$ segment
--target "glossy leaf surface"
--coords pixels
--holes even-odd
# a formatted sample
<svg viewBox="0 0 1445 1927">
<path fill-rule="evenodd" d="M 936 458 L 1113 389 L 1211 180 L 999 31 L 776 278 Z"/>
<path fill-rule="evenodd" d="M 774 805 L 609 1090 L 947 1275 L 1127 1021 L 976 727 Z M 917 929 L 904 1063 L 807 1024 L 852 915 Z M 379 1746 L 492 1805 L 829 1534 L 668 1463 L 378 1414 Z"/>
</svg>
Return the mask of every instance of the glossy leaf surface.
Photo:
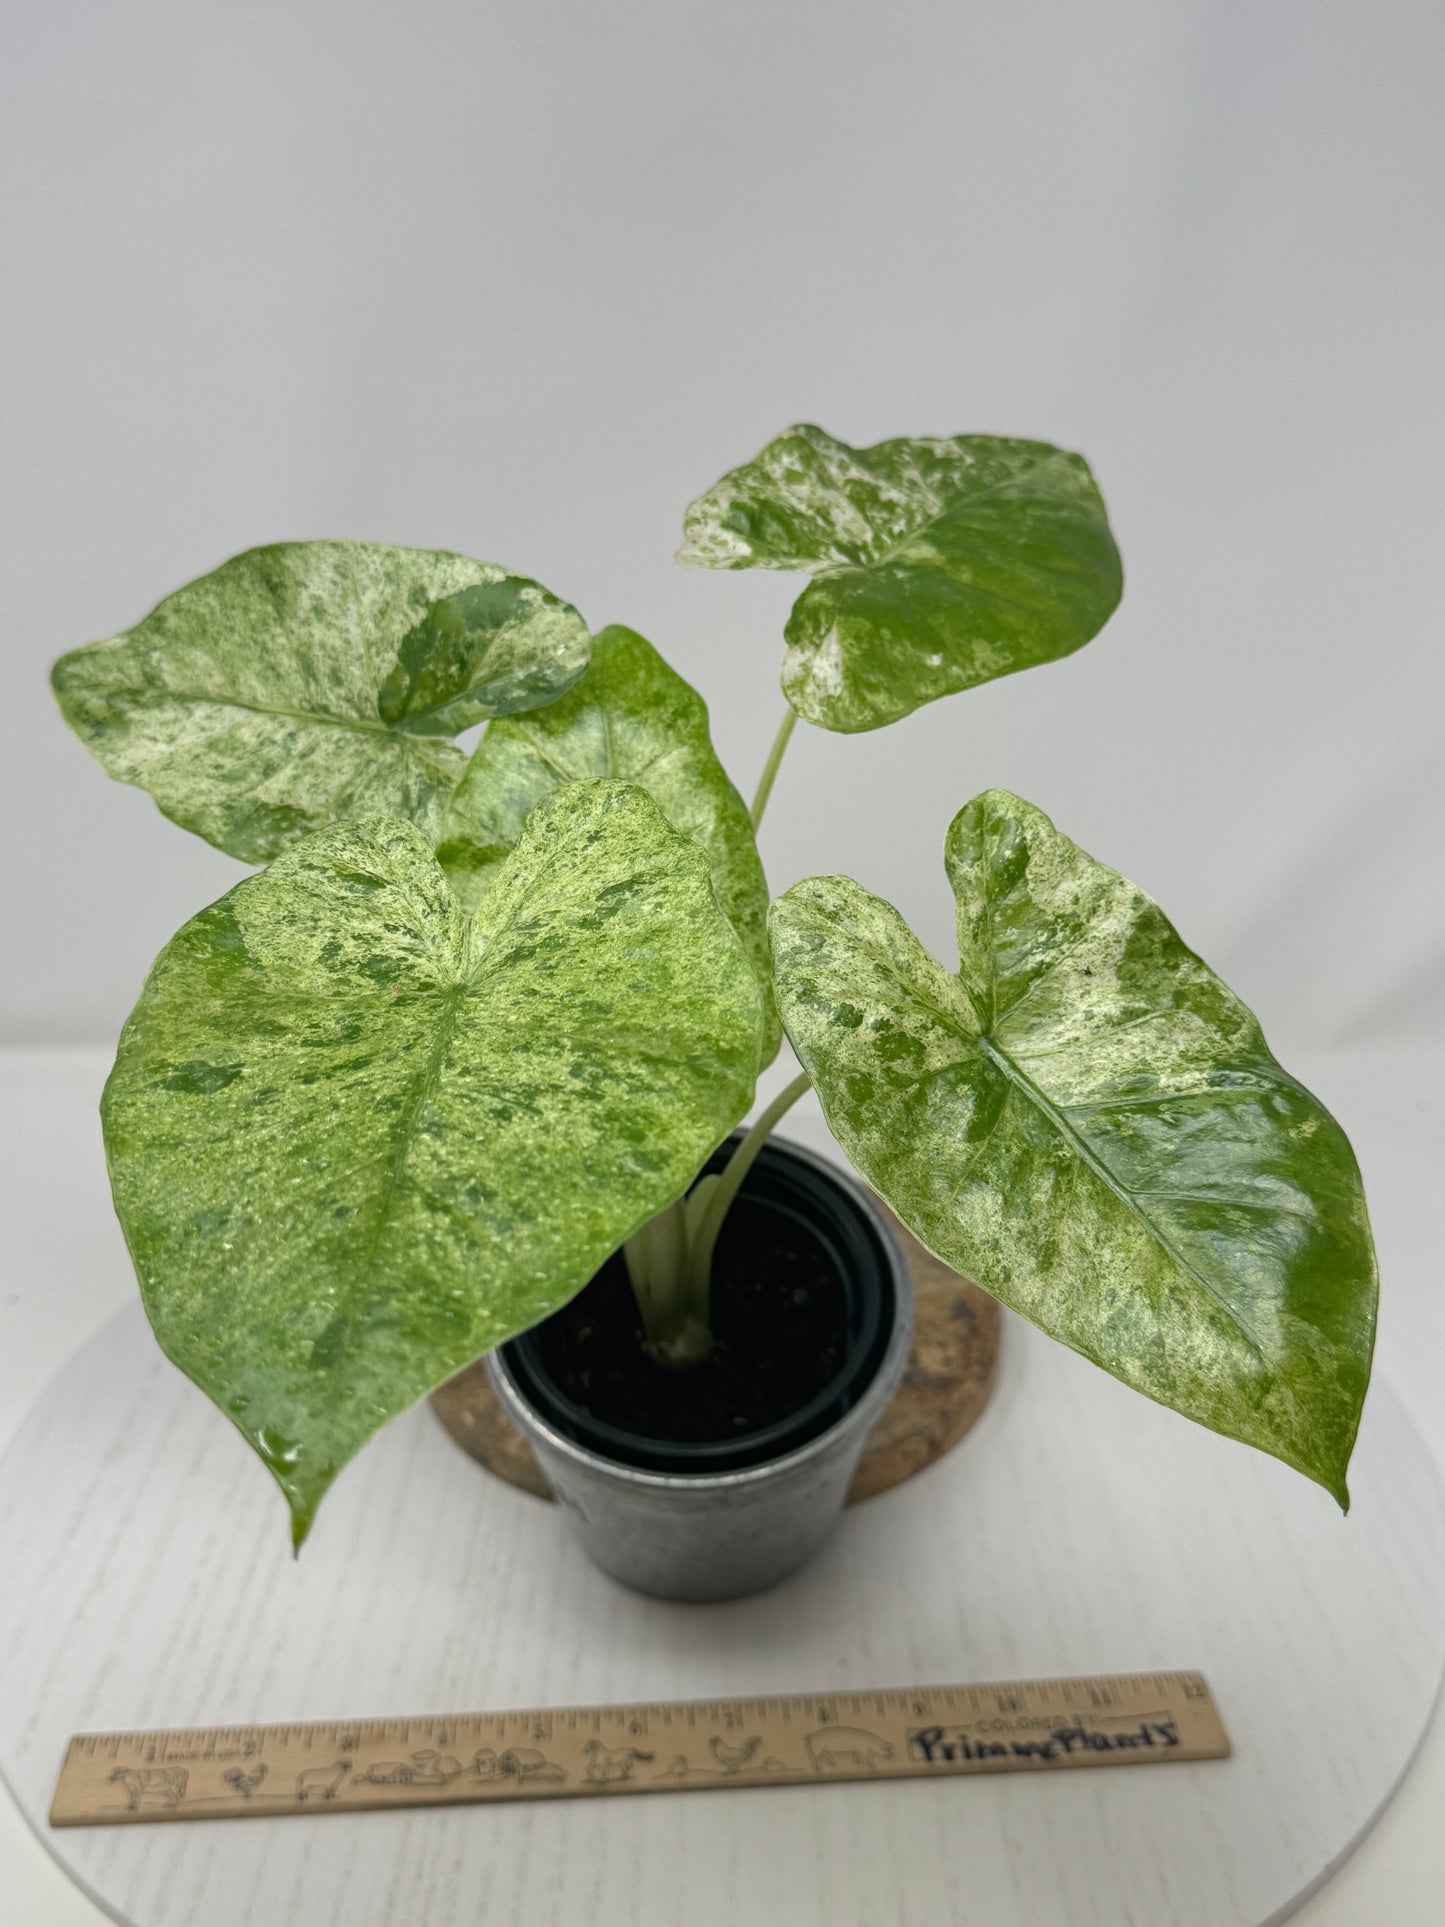
<svg viewBox="0 0 1445 1927">
<path fill-rule="evenodd" d="M 403 816 L 433 834 L 466 758 L 448 738 L 484 718 L 549 702 L 580 676 L 588 659 L 589 635 L 578 613 L 533 582 L 458 555 L 361 543 L 310 542 L 253 549 L 171 595 L 132 630 L 61 657 L 52 678 L 64 717 L 112 777 L 147 789 L 167 816 L 244 861 L 262 862 L 325 823 L 380 814 Z"/>
<path fill-rule="evenodd" d="M 610 777 L 635 783 L 648 791 L 673 827 L 694 841 L 706 852 L 719 902 L 734 923 L 764 986 L 768 1015 L 767 1059 L 774 1055 L 781 1036 L 773 1003 L 767 933 L 768 892 L 748 809 L 714 753 L 704 701 L 638 633 L 614 625 L 594 637 L 591 667 L 566 695 L 546 708 L 500 721 L 487 730 L 448 808 L 440 835 L 438 856 L 464 902 L 478 903 L 537 803 L 571 782 Z"/>
<path fill-rule="evenodd" d="M 1073 652 L 1095 635 L 1120 601 L 1123 574 L 1099 492 L 1083 458 L 1042 443 L 983 436 L 896 439 L 858 450 L 805 423 L 785 432 L 687 509 L 680 561 L 701 567 L 798 569 L 814 576 L 788 618 L 782 685 L 789 702 L 807 721 L 849 733 L 879 727 L 936 698 Z"/>
<path fill-rule="evenodd" d="M 473 919 L 456 898 L 417 828 L 383 819 L 319 831 L 188 923 L 159 956 L 125 1030 L 102 1107 L 113 1192 L 154 1329 L 167 1354 L 227 1412 L 269 1466 L 292 1506 L 298 1544 L 335 1473 L 380 1426 L 465 1364 L 564 1303 L 629 1234 L 680 1195 L 751 1102 L 761 1034 L 761 993 L 734 929 L 716 905 L 705 858 L 636 787 L 600 782 L 543 801 Z"/>
<path fill-rule="evenodd" d="M 1338 1123 L 1271 1055 L 1253 1015 L 1184 944 L 1151 898 L 1079 849 L 1030 804 L 995 790 L 968 803 L 949 828 L 945 861 L 956 899 L 961 971 L 954 976 L 924 951 L 895 910 L 847 878 L 813 878 L 794 887 L 772 909 L 777 989 L 787 1031 L 847 1154 L 928 1248 L 1050 1333 L 1157 1401 L 1288 1461 L 1347 1503 L 1346 1472 L 1368 1379 L 1376 1313 L 1375 1262 L 1356 1159 Z"/>
</svg>

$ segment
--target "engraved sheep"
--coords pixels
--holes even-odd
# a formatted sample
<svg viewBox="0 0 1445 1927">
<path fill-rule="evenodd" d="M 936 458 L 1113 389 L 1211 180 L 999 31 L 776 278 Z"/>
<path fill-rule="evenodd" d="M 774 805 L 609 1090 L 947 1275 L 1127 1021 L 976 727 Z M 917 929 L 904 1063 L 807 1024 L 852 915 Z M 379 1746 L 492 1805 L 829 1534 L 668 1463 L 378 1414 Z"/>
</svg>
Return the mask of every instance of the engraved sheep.
<svg viewBox="0 0 1445 1927">
<path fill-rule="evenodd" d="M 329 1765 L 304 1769 L 297 1775 L 295 1798 L 299 1803 L 306 1803 L 314 1796 L 326 1801 L 334 1800 L 342 1782 L 351 1769 L 351 1762 L 342 1760 Z"/>
</svg>

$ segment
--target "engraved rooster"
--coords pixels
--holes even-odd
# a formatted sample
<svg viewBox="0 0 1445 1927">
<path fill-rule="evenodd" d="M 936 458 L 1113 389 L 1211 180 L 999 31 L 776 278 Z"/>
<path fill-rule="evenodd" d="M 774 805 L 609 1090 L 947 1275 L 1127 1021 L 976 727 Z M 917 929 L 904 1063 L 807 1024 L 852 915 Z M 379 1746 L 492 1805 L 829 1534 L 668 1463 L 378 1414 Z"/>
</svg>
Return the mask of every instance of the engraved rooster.
<svg viewBox="0 0 1445 1927">
<path fill-rule="evenodd" d="M 240 1768 L 230 1768 L 221 1775 L 223 1783 L 243 1801 L 249 1801 L 252 1795 L 266 1777 L 268 1769 L 263 1761 L 250 1771 Z"/>
<path fill-rule="evenodd" d="M 714 1736 L 710 1742 L 710 1749 L 722 1772 L 726 1777 L 738 1774 L 754 1756 L 761 1745 L 761 1735 L 755 1735 L 735 1744 L 725 1740 L 720 1736 Z"/>
</svg>

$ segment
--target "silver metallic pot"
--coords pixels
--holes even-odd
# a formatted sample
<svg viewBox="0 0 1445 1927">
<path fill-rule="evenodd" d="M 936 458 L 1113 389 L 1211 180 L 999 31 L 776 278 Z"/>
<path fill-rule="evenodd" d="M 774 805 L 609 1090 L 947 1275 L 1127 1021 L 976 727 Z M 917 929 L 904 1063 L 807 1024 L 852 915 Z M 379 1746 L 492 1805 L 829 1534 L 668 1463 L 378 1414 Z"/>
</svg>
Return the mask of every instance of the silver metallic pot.
<svg viewBox="0 0 1445 1927">
<path fill-rule="evenodd" d="M 528 1440 L 558 1500 L 574 1518 L 590 1557 L 607 1572 L 638 1591 L 675 1600 L 720 1600 L 746 1596 L 778 1583 L 814 1553 L 835 1526 L 866 1439 L 897 1387 L 907 1362 L 913 1327 L 912 1283 L 903 1253 L 871 1195 L 857 1181 L 802 1146 L 774 1139 L 765 1147 L 743 1190 L 782 1184 L 795 1208 L 835 1251 L 850 1297 L 850 1319 L 859 1334 L 840 1375 L 800 1417 L 817 1421 L 811 1436 L 777 1439 L 778 1429 L 728 1444 L 726 1470 L 706 1465 L 706 1451 L 639 1440 L 636 1456 L 620 1436 L 598 1439 L 610 1428 L 578 1426 L 535 1371 L 535 1352 L 523 1353 L 524 1337 L 487 1359 L 493 1384 L 507 1413 Z"/>
</svg>

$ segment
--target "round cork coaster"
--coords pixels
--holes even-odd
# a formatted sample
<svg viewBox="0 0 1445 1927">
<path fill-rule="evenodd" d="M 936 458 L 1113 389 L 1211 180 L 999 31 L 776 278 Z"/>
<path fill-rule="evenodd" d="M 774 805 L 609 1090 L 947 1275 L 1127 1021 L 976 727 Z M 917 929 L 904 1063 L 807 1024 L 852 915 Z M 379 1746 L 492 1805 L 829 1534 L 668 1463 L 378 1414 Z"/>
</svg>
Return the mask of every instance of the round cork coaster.
<svg viewBox="0 0 1445 1927">
<path fill-rule="evenodd" d="M 997 1302 L 930 1254 L 890 1212 L 889 1216 L 910 1265 L 916 1297 L 914 1341 L 901 1386 L 870 1435 L 848 1494 L 850 1503 L 873 1496 L 909 1478 L 942 1456 L 966 1434 L 983 1410 L 993 1386 L 999 1354 L 1001 1315 Z M 525 1439 L 506 1416 L 492 1390 L 484 1364 L 479 1360 L 439 1388 L 430 1401 L 447 1432 L 479 1463 L 513 1485 L 550 1501 L 552 1494 Z"/>
</svg>

